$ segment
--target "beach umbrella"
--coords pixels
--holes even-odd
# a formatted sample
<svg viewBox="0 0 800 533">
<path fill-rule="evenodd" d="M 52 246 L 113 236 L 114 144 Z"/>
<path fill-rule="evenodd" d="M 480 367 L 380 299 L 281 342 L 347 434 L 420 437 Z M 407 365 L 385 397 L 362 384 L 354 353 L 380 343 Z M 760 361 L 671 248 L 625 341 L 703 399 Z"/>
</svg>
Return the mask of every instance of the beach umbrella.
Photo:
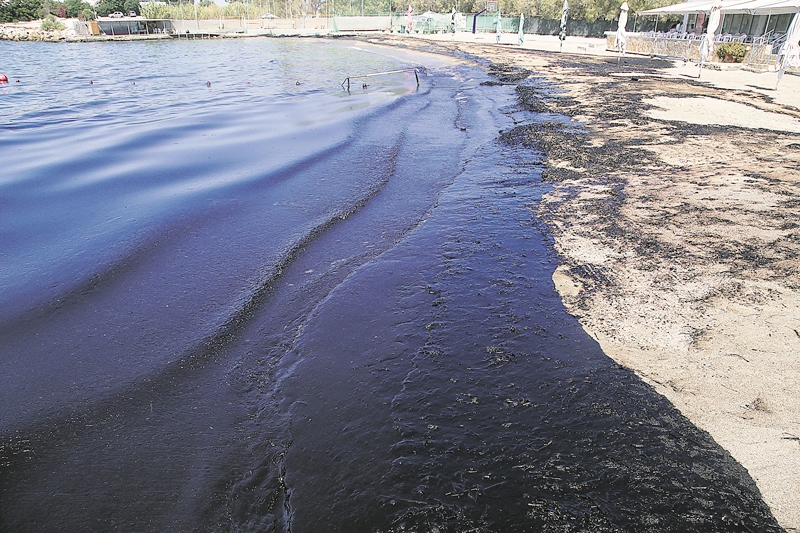
<svg viewBox="0 0 800 533">
<path fill-rule="evenodd" d="M 620 13 L 616 35 L 616 47 L 618 50 L 621 57 L 625 52 L 627 40 L 626 31 L 625 31 L 628 18 L 628 14 L 629 8 L 627 2 L 624 2 L 620 8 Z M 619 63 L 619 56 L 618 61 Z"/>
<path fill-rule="evenodd" d="M 777 64 L 778 74 L 778 79 L 776 84 L 776 88 L 784 74 L 785 70 L 789 67 L 800 67 L 800 9 L 794 16 L 791 24 L 787 32 L 786 41 L 780 51 Z"/>
<path fill-rule="evenodd" d="M 496 24 L 496 43 L 500 43 L 502 31 L 502 20 L 500 12 L 498 12 L 498 14 Z"/>
<path fill-rule="evenodd" d="M 721 16 L 720 12 L 721 6 L 721 0 L 714 0 L 708 20 L 707 30 L 700 47 L 700 72 L 698 75 L 698 79 L 702 72 L 703 64 L 713 56 L 714 50 L 714 39 L 715 33 L 719 25 Z"/>
<path fill-rule="evenodd" d="M 524 41 L 524 35 L 523 31 L 524 25 L 524 14 L 521 13 L 520 16 L 519 23 L 518 40 L 518 44 L 522 45 Z"/>
<path fill-rule="evenodd" d="M 566 34 L 567 17 L 569 10 L 568 0 L 564 0 L 561 19 L 559 36 L 560 42 L 560 52 L 562 48 L 564 40 L 566 39 L 567 33 Z"/>
<path fill-rule="evenodd" d="M 408 33 L 411 33 L 413 28 L 413 7 L 410 3 L 409 5 L 407 15 L 408 18 L 407 23 L 407 27 Z"/>
</svg>

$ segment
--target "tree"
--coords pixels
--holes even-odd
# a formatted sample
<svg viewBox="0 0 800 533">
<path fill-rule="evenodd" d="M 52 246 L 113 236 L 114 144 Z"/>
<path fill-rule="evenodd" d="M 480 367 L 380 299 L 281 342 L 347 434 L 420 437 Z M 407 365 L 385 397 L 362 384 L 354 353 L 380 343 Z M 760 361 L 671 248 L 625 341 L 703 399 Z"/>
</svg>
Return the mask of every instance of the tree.
<svg viewBox="0 0 800 533">
<path fill-rule="evenodd" d="M 28 21 L 41 18 L 42 14 L 42 5 L 40 1 L 36 0 L 0 0 L 0 22 Z"/>
<path fill-rule="evenodd" d="M 139 15 L 141 11 L 140 4 L 139 0 L 125 0 L 123 7 L 123 12 L 127 14 L 133 12 Z"/>
<path fill-rule="evenodd" d="M 108 16 L 110 13 L 119 11 L 121 13 L 124 9 L 124 0 L 99 0 L 95 7 L 96 11 L 99 16 Z"/>
<path fill-rule="evenodd" d="M 66 16 L 72 18 L 80 17 L 82 12 L 87 9 L 91 12 L 91 6 L 88 2 L 81 0 L 65 0 L 66 10 Z"/>
</svg>

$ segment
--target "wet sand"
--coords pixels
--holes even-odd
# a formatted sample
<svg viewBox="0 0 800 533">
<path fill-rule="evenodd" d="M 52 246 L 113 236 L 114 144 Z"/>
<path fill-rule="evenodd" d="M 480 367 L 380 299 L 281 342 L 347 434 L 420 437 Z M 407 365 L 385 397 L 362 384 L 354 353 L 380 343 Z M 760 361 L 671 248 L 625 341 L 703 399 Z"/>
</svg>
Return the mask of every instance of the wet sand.
<svg viewBox="0 0 800 533">
<path fill-rule="evenodd" d="M 489 61 L 498 83 L 517 85 L 521 104 L 531 110 L 571 116 L 571 124 L 547 121 L 502 132 L 506 140 L 544 150 L 544 175 L 554 188 L 534 210 L 550 229 L 561 261 L 553 280 L 567 308 L 610 357 L 639 374 L 692 421 L 707 432 L 749 471 L 780 524 L 789 532 L 800 528 L 800 315 L 800 76 L 785 76 L 775 91 L 776 73 L 704 71 L 698 81 L 698 66 L 636 56 L 618 57 L 605 51 L 599 40 L 569 39 L 564 53 L 557 53 L 557 38 L 526 39 L 524 47 L 489 42 L 487 37 L 466 34 L 428 39 L 379 36 L 371 41 L 444 53 L 469 54 Z"/>
</svg>

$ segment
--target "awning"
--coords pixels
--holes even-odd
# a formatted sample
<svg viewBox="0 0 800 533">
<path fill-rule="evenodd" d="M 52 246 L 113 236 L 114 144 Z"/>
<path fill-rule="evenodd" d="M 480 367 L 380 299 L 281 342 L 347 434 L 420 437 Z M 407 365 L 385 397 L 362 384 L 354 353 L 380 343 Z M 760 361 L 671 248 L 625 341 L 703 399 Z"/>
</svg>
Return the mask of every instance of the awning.
<svg viewBox="0 0 800 533">
<path fill-rule="evenodd" d="M 734 14 L 741 13 L 754 15 L 783 14 L 797 13 L 800 8 L 800 0 L 752 0 L 751 2 L 726 11 L 723 7 L 723 12 Z"/>
<path fill-rule="evenodd" d="M 735 14 L 739 13 L 755 15 L 761 15 L 794 13 L 800 10 L 800 0 L 722 0 L 721 14 Z M 636 15 L 666 15 L 710 13 L 713 0 L 700 0 L 702 1 L 687 2 L 639 12 Z"/>
</svg>

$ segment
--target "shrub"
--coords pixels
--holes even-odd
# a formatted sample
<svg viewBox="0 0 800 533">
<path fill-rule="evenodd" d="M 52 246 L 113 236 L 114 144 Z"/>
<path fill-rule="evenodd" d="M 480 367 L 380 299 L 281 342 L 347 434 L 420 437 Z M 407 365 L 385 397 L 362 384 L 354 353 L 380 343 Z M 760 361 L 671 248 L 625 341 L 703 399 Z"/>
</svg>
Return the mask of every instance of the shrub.
<svg viewBox="0 0 800 533">
<path fill-rule="evenodd" d="M 52 15 L 48 15 L 42 22 L 40 27 L 42 31 L 64 30 L 65 28 L 64 24 L 59 21 Z"/>
<path fill-rule="evenodd" d="M 724 59 L 728 58 L 734 62 L 742 62 L 746 52 L 744 44 L 739 42 L 735 42 L 733 43 L 722 43 L 717 46 L 716 51 L 716 55 L 720 58 Z"/>
</svg>

